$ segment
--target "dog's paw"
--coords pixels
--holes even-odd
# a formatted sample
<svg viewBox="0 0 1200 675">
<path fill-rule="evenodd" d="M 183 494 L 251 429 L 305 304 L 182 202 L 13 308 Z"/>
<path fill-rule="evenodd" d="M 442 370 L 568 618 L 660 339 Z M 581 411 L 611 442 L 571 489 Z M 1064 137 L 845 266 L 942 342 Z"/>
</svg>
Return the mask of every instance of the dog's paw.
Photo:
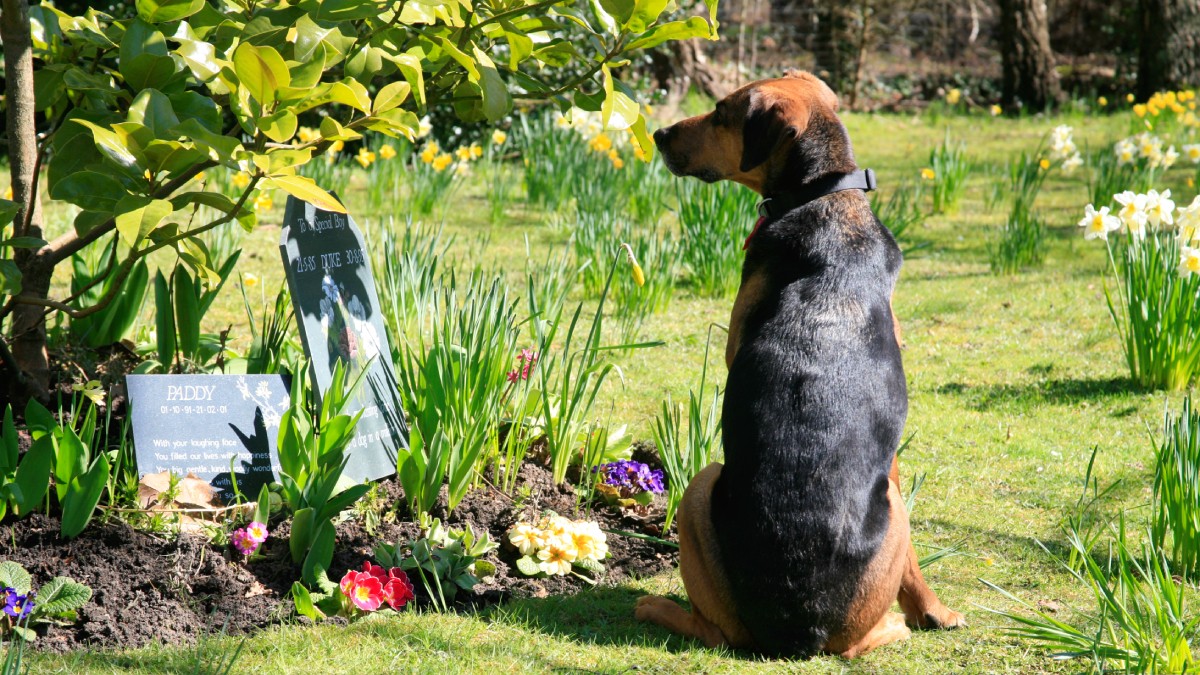
<svg viewBox="0 0 1200 675">
<path fill-rule="evenodd" d="M 933 630 L 938 629 L 949 630 L 966 627 L 967 623 L 964 615 L 941 604 L 938 607 L 924 613 L 916 627 L 925 630 Z"/>
</svg>

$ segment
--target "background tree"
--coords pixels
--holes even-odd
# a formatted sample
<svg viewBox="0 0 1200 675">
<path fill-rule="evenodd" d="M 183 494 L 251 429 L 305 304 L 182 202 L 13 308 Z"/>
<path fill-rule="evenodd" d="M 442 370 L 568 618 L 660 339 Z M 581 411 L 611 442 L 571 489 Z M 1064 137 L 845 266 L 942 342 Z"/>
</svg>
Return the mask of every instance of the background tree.
<svg viewBox="0 0 1200 675">
<path fill-rule="evenodd" d="M 1009 111 L 1021 106 L 1027 110 L 1040 111 L 1052 106 L 1061 98 L 1061 90 L 1049 39 L 1046 0 L 1000 0 L 1000 34 L 999 47 L 1002 59 L 1002 103 Z"/>
<path fill-rule="evenodd" d="M 1140 37 L 1137 73 L 1137 96 L 1144 101 L 1158 91 L 1180 89 L 1200 83 L 1200 3 L 1196 0 L 1138 0 L 1137 33 Z"/>
<path fill-rule="evenodd" d="M 45 317 L 55 312 L 75 322 L 105 310 L 122 292 L 124 282 L 142 259 L 157 250 L 172 249 L 203 285 L 220 280 L 198 235 L 235 221 L 248 230 L 256 225 L 252 201 L 261 189 L 277 189 L 335 211 L 344 207 L 298 170 L 339 141 L 354 142 L 366 131 L 413 139 L 423 113 L 446 107 L 466 122 L 501 121 L 513 108 L 514 100 L 548 100 L 600 112 L 607 127 L 630 130 L 648 154 L 654 150 L 637 100 L 611 73 L 633 53 L 674 40 L 716 37 L 716 1 L 705 15 L 674 19 L 659 0 L 502 0 L 435 3 L 394 0 L 136 0 L 136 13 L 114 17 L 91 8 L 75 16 L 45 4 L 26 9 L 25 0 L 2 0 L 10 151 L 13 157 L 15 211 L 3 209 L 5 231 L 15 214 L 14 237 L 0 235 L 0 322 L 8 322 L 10 349 L 0 345 L 0 382 L 18 382 L 36 396 L 47 393 Z M 49 279 L 59 265 L 94 245 L 107 253 L 107 272 L 95 279 L 105 290 L 98 301 L 87 302 L 91 286 L 64 297 L 50 297 Z M 71 229 L 46 242 L 36 224 L 36 181 L 40 174 L 49 197 L 80 207 Z M 248 173 L 250 182 L 236 197 L 199 189 L 193 178 L 213 166 Z M 322 113 L 318 138 L 298 139 L 299 114 Z"/>
</svg>

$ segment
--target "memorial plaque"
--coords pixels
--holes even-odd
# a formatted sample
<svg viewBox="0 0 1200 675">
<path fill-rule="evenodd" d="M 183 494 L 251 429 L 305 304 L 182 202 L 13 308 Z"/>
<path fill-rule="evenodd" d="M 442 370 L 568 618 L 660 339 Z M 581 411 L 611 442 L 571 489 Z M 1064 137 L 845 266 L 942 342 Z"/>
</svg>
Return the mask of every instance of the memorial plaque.
<svg viewBox="0 0 1200 675">
<path fill-rule="evenodd" d="M 340 360 L 347 367 L 350 381 L 365 367 L 365 375 L 346 412 L 365 410 L 347 451 L 349 459 L 344 475 L 358 482 L 394 474 L 398 448 L 408 448 L 408 430 L 401 407 L 385 323 L 379 309 L 379 302 L 364 238 L 349 215 L 325 211 L 289 195 L 287 202 L 280 246 L 300 333 L 310 360 L 315 391 L 320 399 L 331 383 L 333 367 Z"/>
<path fill-rule="evenodd" d="M 281 416 L 290 406 L 289 386 L 281 375 L 128 375 L 127 382 L 136 455 L 140 474 L 145 475 L 168 471 L 181 476 L 191 473 L 217 487 L 224 502 L 232 499 L 232 477 L 236 478 L 239 491 L 253 500 L 263 484 L 271 482 L 278 473 L 277 439 Z"/>
</svg>

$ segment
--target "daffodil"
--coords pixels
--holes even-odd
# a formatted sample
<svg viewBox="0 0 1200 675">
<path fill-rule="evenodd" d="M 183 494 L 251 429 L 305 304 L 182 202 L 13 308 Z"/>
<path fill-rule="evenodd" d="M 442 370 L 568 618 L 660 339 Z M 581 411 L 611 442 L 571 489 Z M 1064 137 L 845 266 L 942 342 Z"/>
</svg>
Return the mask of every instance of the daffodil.
<svg viewBox="0 0 1200 675">
<path fill-rule="evenodd" d="M 420 155 L 421 161 L 426 164 L 430 164 L 434 162 L 439 153 L 439 148 L 437 144 L 431 142 L 424 147 Z"/>
<path fill-rule="evenodd" d="M 258 285 L 260 280 L 258 276 L 252 273 L 244 273 L 242 276 L 242 281 L 244 286 L 248 288 L 252 288 Z"/>
<path fill-rule="evenodd" d="M 470 148 L 466 146 L 463 146 L 456 149 L 454 155 L 461 161 L 465 162 L 471 160 L 471 153 Z"/>
<path fill-rule="evenodd" d="M 1136 146 L 1128 139 L 1124 139 L 1115 143 L 1114 152 L 1117 157 L 1117 161 L 1120 166 L 1130 164 L 1135 160 Z"/>
<path fill-rule="evenodd" d="M 481 145 L 476 143 L 471 145 L 469 149 L 472 159 L 477 159 L 483 156 L 483 149 Z"/>
<path fill-rule="evenodd" d="M 503 145 L 507 139 L 507 134 L 503 131 L 498 129 L 494 130 L 491 138 L 494 145 Z"/>
<path fill-rule="evenodd" d="M 1178 269 L 1180 276 L 1187 277 L 1200 273 L 1200 249 L 1185 246 L 1181 248 L 1181 257 Z"/>
<path fill-rule="evenodd" d="M 1087 204 L 1084 217 L 1079 221 L 1078 226 L 1084 228 L 1085 241 L 1098 238 L 1107 240 L 1107 233 L 1120 229 L 1122 223 L 1116 216 L 1110 215 L 1110 209 L 1106 205 L 1097 212 L 1092 204 Z"/>
<path fill-rule="evenodd" d="M 616 169 L 622 169 L 624 165 L 624 161 L 623 160 L 615 149 L 613 149 L 608 152 L 608 157 L 612 165 Z"/>
<path fill-rule="evenodd" d="M 1163 155 L 1160 162 L 1161 167 L 1165 169 L 1173 166 L 1180 156 L 1172 144 Z"/>
<path fill-rule="evenodd" d="M 1050 168 L 1051 164 L 1050 160 L 1046 158 L 1039 159 L 1039 167 L 1043 170 L 1047 170 Z"/>
<path fill-rule="evenodd" d="M 273 201 L 271 197 L 268 193 L 264 192 L 259 195 L 255 198 L 254 205 L 255 209 L 259 211 L 265 211 L 270 210 L 273 206 Z"/>
<path fill-rule="evenodd" d="M 244 172 L 238 172 L 232 177 L 231 181 L 234 186 L 239 189 L 244 189 L 250 184 L 250 177 L 248 173 Z"/>
<path fill-rule="evenodd" d="M 338 140 L 332 143 L 329 148 L 329 152 L 333 155 L 340 153 L 344 148 L 344 141 Z"/>
<path fill-rule="evenodd" d="M 365 146 L 361 146 L 355 158 L 355 159 L 363 168 L 367 168 L 376 161 L 376 153 L 370 150 Z"/>
<path fill-rule="evenodd" d="M 1076 152 L 1075 154 L 1069 157 L 1063 162 L 1062 167 L 1064 173 L 1069 175 L 1070 174 L 1084 163 L 1080 153 Z"/>
<path fill-rule="evenodd" d="M 1148 223 L 1157 228 L 1164 224 L 1169 225 L 1173 224 L 1173 215 L 1175 208 L 1174 202 L 1170 199 L 1171 193 L 1170 189 L 1164 190 L 1161 194 L 1151 188 L 1146 194 L 1146 199 L 1144 207 Z"/>
<path fill-rule="evenodd" d="M 440 172 L 446 169 L 453 161 L 453 157 L 448 153 L 443 153 L 436 156 L 432 161 L 432 166 L 435 171 Z"/>
<path fill-rule="evenodd" d="M 1135 236 L 1144 236 L 1145 227 L 1148 217 L 1145 211 L 1146 203 L 1146 194 L 1136 194 L 1131 191 L 1126 191 L 1114 196 L 1114 200 L 1121 205 L 1118 215 L 1123 225 Z"/>
<path fill-rule="evenodd" d="M 466 162 L 459 162 L 454 166 L 455 175 L 461 177 L 469 175 L 471 169 L 470 165 Z"/>
<path fill-rule="evenodd" d="M 961 99 L 962 95 L 962 91 L 957 88 L 952 88 L 946 92 L 945 101 L 952 106 L 957 105 Z"/>
<path fill-rule="evenodd" d="M 380 147 L 378 154 L 380 159 L 385 160 L 393 159 L 397 154 L 392 145 L 389 144 L 385 144 Z"/>
<path fill-rule="evenodd" d="M 424 116 L 419 122 L 418 127 L 417 138 L 423 138 L 429 135 L 432 130 L 432 125 L 428 116 Z"/>
<path fill-rule="evenodd" d="M 1108 99 L 1103 95 L 1098 97 L 1097 102 L 1100 107 L 1107 107 L 1108 103 Z"/>
<path fill-rule="evenodd" d="M 1200 239 L 1200 196 L 1196 196 L 1188 206 L 1178 209 L 1175 215 L 1175 221 L 1177 236 L 1181 242 L 1189 242 Z"/>
<path fill-rule="evenodd" d="M 1133 113 L 1140 118 L 1144 118 L 1147 113 L 1148 109 L 1146 104 L 1135 104 L 1133 107 Z"/>
<path fill-rule="evenodd" d="M 1003 111 L 1002 107 L 998 104 L 992 104 L 990 108 L 990 114 L 994 117 L 1001 115 Z"/>
<path fill-rule="evenodd" d="M 297 134 L 298 140 L 303 143 L 309 143 L 318 139 L 320 135 L 317 131 L 309 127 L 300 127 L 300 128 Z"/>
<path fill-rule="evenodd" d="M 1182 145 L 1183 154 L 1188 160 L 1194 164 L 1200 164 L 1200 144 Z"/>
<path fill-rule="evenodd" d="M 926 167 L 921 169 L 920 174 L 923 180 L 934 180 L 936 177 L 936 173 L 930 168 Z"/>
<path fill-rule="evenodd" d="M 648 162 L 649 158 L 646 152 L 642 148 L 640 144 L 634 142 L 633 147 L 633 151 L 634 157 L 640 161 L 644 162 Z"/>
<path fill-rule="evenodd" d="M 1129 103 L 1133 103 L 1136 99 L 1134 94 L 1130 93 L 1126 95 L 1126 101 Z"/>
<path fill-rule="evenodd" d="M 589 142 L 591 149 L 597 152 L 605 153 L 612 148 L 612 139 L 606 134 L 601 132 L 592 138 Z"/>
</svg>

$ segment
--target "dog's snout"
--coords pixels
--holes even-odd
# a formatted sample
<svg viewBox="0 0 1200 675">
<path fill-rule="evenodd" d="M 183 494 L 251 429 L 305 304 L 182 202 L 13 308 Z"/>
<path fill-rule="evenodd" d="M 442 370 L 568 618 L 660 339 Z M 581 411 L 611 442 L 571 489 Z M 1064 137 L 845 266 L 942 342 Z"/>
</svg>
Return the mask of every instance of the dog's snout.
<svg viewBox="0 0 1200 675">
<path fill-rule="evenodd" d="M 674 125 L 661 128 L 655 131 L 653 135 L 654 140 L 657 146 L 661 149 L 666 142 L 670 139 L 674 129 Z"/>
</svg>

